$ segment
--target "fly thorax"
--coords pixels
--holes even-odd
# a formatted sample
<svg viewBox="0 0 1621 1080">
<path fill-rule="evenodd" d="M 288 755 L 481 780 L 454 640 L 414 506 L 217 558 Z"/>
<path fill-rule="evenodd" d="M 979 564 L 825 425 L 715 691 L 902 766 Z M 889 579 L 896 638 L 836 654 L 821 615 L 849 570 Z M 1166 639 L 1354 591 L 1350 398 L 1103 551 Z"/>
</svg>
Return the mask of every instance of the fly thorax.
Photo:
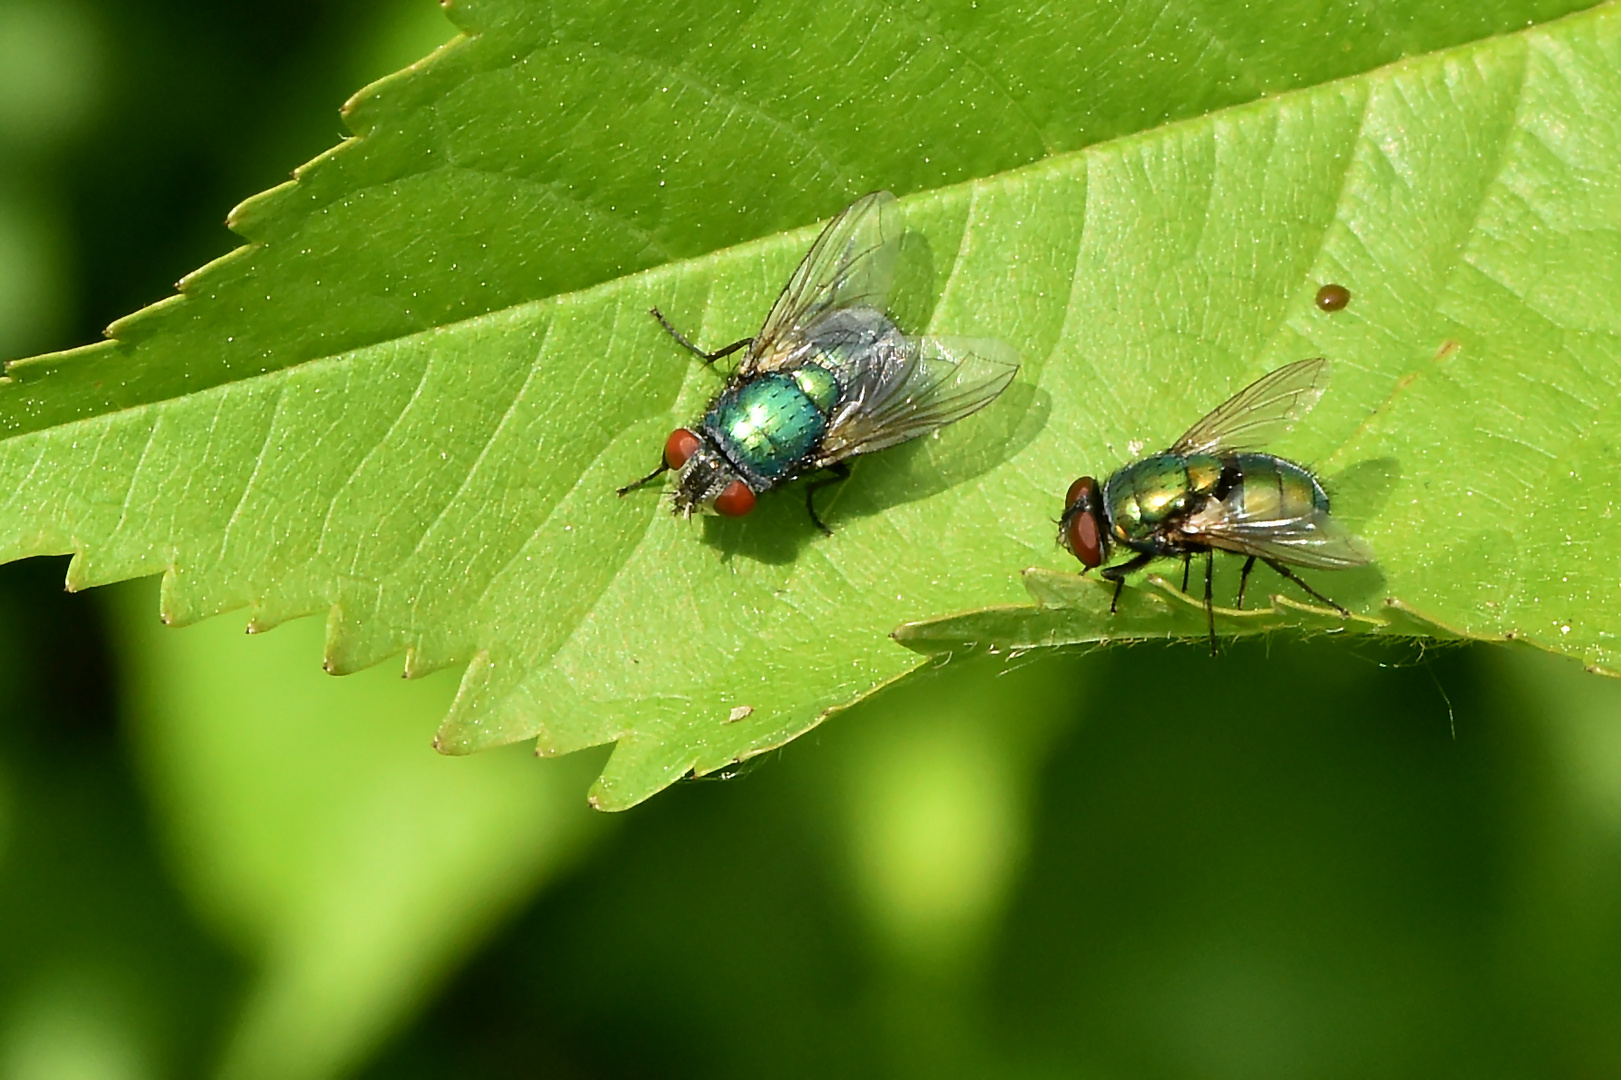
<svg viewBox="0 0 1621 1080">
<path fill-rule="evenodd" d="M 1125 541 L 1140 532 L 1143 524 L 1141 511 L 1124 469 L 1109 478 L 1105 485 L 1102 502 L 1113 538 L 1118 541 Z"/>
<path fill-rule="evenodd" d="M 727 389 L 710 408 L 701 425 L 705 434 L 756 490 L 762 490 L 795 473 L 819 443 L 827 427 L 827 416 L 804 386 L 825 397 L 830 382 L 836 396 L 837 386 L 829 373 L 812 365 L 787 373 L 776 372 L 760 375 Z"/>
<path fill-rule="evenodd" d="M 1189 503 L 1189 491 L 1185 488 L 1173 489 L 1162 487 L 1139 492 L 1137 500 L 1143 520 L 1159 522 L 1177 516 L 1186 511 Z"/>
<path fill-rule="evenodd" d="M 805 365 L 791 372 L 791 377 L 804 395 L 825 415 L 831 414 L 839 399 L 840 387 L 833 373 L 815 363 Z"/>
<path fill-rule="evenodd" d="M 1222 458 L 1212 454 L 1194 454 L 1187 457 L 1184 465 L 1188 490 L 1198 495 L 1221 495 L 1224 482 L 1224 474 L 1237 471 L 1229 468 Z"/>
<path fill-rule="evenodd" d="M 1184 458 L 1170 453 L 1148 457 L 1127 466 L 1110 477 L 1105 489 L 1105 498 L 1115 538 L 1126 542 L 1147 540 L 1190 511 L 1202 498 L 1191 490 Z"/>
</svg>

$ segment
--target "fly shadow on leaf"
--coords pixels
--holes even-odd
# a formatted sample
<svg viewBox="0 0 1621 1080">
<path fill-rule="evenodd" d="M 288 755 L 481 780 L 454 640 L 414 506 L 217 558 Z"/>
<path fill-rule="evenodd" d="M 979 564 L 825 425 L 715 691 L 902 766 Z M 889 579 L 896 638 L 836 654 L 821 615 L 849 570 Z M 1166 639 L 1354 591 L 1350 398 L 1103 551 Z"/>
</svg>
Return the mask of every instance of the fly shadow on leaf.
<svg viewBox="0 0 1621 1080">
<path fill-rule="evenodd" d="M 1400 464 L 1394 457 L 1381 457 L 1358 462 L 1321 481 L 1330 496 L 1333 516 L 1354 533 L 1359 533 L 1378 517 L 1392 496 L 1401 478 Z M 1384 592 L 1387 578 L 1379 566 L 1379 552 L 1374 549 L 1372 562 L 1364 566 L 1335 571 L 1327 576 L 1319 575 L 1319 582 L 1332 582 L 1338 601 L 1354 608 L 1366 608 Z"/>
</svg>

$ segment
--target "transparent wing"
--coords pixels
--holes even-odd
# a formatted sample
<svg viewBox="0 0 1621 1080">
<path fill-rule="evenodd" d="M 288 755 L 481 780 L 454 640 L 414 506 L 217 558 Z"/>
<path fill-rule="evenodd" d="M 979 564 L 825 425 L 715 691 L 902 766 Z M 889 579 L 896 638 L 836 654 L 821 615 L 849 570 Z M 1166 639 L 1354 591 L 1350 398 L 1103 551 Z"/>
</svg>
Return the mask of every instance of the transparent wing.
<svg viewBox="0 0 1621 1080">
<path fill-rule="evenodd" d="M 885 190 L 858 199 L 830 221 L 808 251 L 773 306 L 738 371 L 743 376 L 791 367 L 801 359 L 814 328 L 832 312 L 854 308 L 870 308 L 881 312 L 886 306 L 893 282 L 902 229 L 895 210 L 896 198 Z"/>
<path fill-rule="evenodd" d="M 1287 518 L 1261 518 L 1229 513 L 1224 505 L 1217 504 L 1220 509 L 1208 514 L 1195 515 L 1183 523 L 1182 530 L 1188 537 L 1221 549 L 1308 568 L 1325 569 L 1347 569 L 1373 562 L 1372 554 L 1361 539 L 1353 535 L 1325 511 L 1316 510 L 1302 516 Z"/>
<path fill-rule="evenodd" d="M 1316 358 L 1292 363 L 1267 374 L 1233 396 L 1194 424 L 1170 449 L 1176 454 L 1221 453 L 1259 449 L 1286 431 L 1316 405 L 1327 385 L 1330 374 L 1330 361 Z"/>
<path fill-rule="evenodd" d="M 821 444 L 816 463 L 819 467 L 917 438 L 970 415 L 990 403 L 1009 386 L 1018 370 L 1017 353 L 1004 343 L 990 339 L 942 338 L 907 338 L 896 334 L 887 347 L 876 351 L 847 387 L 845 396 Z"/>
</svg>

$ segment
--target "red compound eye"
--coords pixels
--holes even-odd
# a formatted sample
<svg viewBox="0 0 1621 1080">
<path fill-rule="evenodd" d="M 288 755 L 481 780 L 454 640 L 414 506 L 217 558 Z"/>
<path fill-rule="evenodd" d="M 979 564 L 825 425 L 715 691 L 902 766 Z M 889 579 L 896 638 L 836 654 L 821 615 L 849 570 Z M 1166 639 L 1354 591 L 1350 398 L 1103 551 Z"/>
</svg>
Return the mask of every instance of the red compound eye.
<svg viewBox="0 0 1621 1080">
<path fill-rule="evenodd" d="M 1072 506 L 1085 494 L 1090 494 L 1095 488 L 1095 479 L 1088 476 L 1082 476 L 1072 483 L 1067 492 L 1064 502 L 1064 507 L 1066 511 Z"/>
<path fill-rule="evenodd" d="M 678 470 L 682 468 L 700 446 L 700 440 L 696 434 L 686 428 L 678 428 L 670 433 L 664 449 L 664 461 L 669 468 Z"/>
<path fill-rule="evenodd" d="M 725 516 L 738 517 L 746 515 L 753 509 L 756 499 L 755 493 L 742 480 L 733 480 L 716 499 L 714 505 L 717 512 Z"/>
<path fill-rule="evenodd" d="M 1064 546 L 1088 568 L 1099 566 L 1104 560 L 1103 546 L 1096 480 L 1088 475 L 1076 480 L 1069 488 L 1065 498 L 1062 539 Z"/>
<path fill-rule="evenodd" d="M 1088 510 L 1074 515 L 1067 523 L 1065 533 L 1067 545 L 1073 554 L 1088 568 L 1099 566 L 1103 561 L 1099 529 L 1096 515 Z"/>
</svg>

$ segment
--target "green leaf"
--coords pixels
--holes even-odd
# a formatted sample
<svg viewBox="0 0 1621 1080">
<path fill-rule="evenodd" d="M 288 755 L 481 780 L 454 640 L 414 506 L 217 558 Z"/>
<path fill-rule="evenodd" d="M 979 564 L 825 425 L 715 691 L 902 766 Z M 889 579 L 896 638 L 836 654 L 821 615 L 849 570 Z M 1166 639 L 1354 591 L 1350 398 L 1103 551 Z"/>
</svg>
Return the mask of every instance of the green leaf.
<svg viewBox="0 0 1621 1080">
<path fill-rule="evenodd" d="M 457 753 L 533 736 L 548 755 L 616 739 L 617 748 L 593 795 L 601 807 L 628 806 L 690 770 L 699 772 L 781 745 L 825 714 L 904 674 L 918 661 L 883 636 L 897 623 L 1021 598 L 1017 570 L 1066 568 L 1051 533 L 1065 486 L 1124 460 L 1131 443 L 1162 444 L 1248 378 L 1307 354 L 1336 360 L 1337 381 L 1308 423 L 1281 447 L 1334 482 L 1336 510 L 1373 542 L 1377 569 L 1321 583 L 1359 615 L 1390 609 L 1389 601 L 1475 637 L 1513 634 L 1594 664 L 1613 664 L 1604 615 L 1615 581 L 1610 504 L 1600 481 L 1616 449 L 1617 221 L 1621 221 L 1621 58 L 1614 8 L 985 176 L 1064 145 L 1020 133 L 1065 130 L 1085 138 L 1078 106 L 1037 87 L 1004 99 L 959 81 L 1042 70 L 1037 16 L 1008 31 L 991 18 L 951 33 L 879 19 L 939 48 L 974 32 L 1000 65 L 878 62 L 861 50 L 870 26 L 719 37 L 710 21 L 627 29 L 631 38 L 705 57 L 699 66 L 629 62 L 524 5 L 486 4 L 463 16 L 485 32 L 372 89 L 350 115 L 365 135 L 237 214 L 255 245 L 192 278 L 185 296 L 116 328 L 126 340 L 16 367 L 3 398 L 21 433 L 0 444 L 0 468 L 20 479 L 0 514 L 4 556 L 74 552 L 73 586 L 165 573 L 163 611 L 172 622 L 248 605 L 255 628 L 328 611 L 327 666 L 338 673 L 405 652 L 408 675 L 469 664 L 439 743 Z M 829 504 L 831 539 L 819 537 L 794 493 L 773 496 L 748 521 L 672 521 L 652 494 L 616 500 L 612 489 L 647 470 L 670 426 L 690 419 L 719 384 L 689 363 L 644 314 L 653 303 L 707 344 L 750 334 L 816 231 L 812 227 L 614 279 L 603 279 L 832 208 L 866 185 L 918 189 L 972 175 L 907 199 L 902 207 L 931 254 L 937 297 L 926 327 L 940 333 L 994 335 L 1014 343 L 1026 361 L 1019 383 L 987 411 L 939 436 L 865 460 Z M 722 91 L 772 74 L 790 114 L 830 117 L 803 145 Z M 619 155 L 593 111 L 620 107 L 633 114 Z M 1311 304 L 1323 281 L 1351 288 L 1346 311 L 1328 315 Z M 658 214 L 657 179 L 680 180 L 686 213 Z M 969 116 L 980 130 L 939 163 L 930 154 Z M 653 138 L 691 120 L 705 151 Z M 770 195 L 789 175 L 831 206 Z M 861 165 L 819 164 L 812 152 L 838 146 Z M 1180 100 L 1176 115 L 1208 104 L 1209 93 Z"/>
<path fill-rule="evenodd" d="M 1616 8 L 1612 6 L 1546 34 L 1538 33 L 1446 62 L 1396 68 L 1371 91 L 1332 223 L 1306 280 L 1347 282 L 1356 298 L 1352 310 L 1332 316 L 1314 310 L 1301 291 L 1258 349 L 1262 370 L 1299 355 L 1331 355 L 1338 363 L 1339 381 L 1297 444 L 1327 477 L 1338 515 L 1358 526 L 1380 553 L 1377 568 L 1331 576 L 1333 593 L 1360 613 L 1344 624 L 1329 611 L 1282 596 L 1258 611 L 1217 610 L 1221 633 L 1260 633 L 1283 627 L 1517 640 L 1578 658 L 1596 673 L 1621 670 L 1613 610 L 1621 585 L 1613 547 L 1619 538 L 1616 502 L 1607 482 L 1621 439 L 1616 393 L 1621 377 L 1621 188 L 1610 175 L 1621 156 Z M 1169 581 L 1126 599 L 1117 617 L 1109 616 L 1110 586 L 1035 566 L 1023 575 L 1035 605 L 1002 606 L 901 626 L 894 637 L 926 653 L 981 646 L 1004 650 L 1193 634 L 1203 610 Z M 1115 449 L 1125 433 L 1165 446 L 1197 410 L 1166 424 L 1100 425 L 1087 442 Z M 1105 380 L 1153 393 L 1153 379 L 1120 372 Z M 1447 101 L 1448 109 L 1418 110 L 1424 99 Z M 1123 346 L 1147 344 L 1134 329 Z M 1190 349 L 1181 363 L 1201 363 Z"/>
<path fill-rule="evenodd" d="M 113 324 L 110 342 L 11 365 L 14 387 L 0 397 L 0 433 L 16 433 L 188 393 L 570 291 L 829 216 L 854 197 L 879 187 L 905 194 L 983 176 L 1123 134 L 1579 10 L 1587 0 L 1408 1 L 1350 15 L 1327 0 L 1236 10 L 1223 0 L 1188 0 L 1173 14 L 1153 0 L 1079 3 L 1059 12 L 1021 0 L 950 0 L 921 9 L 868 0 L 831 7 L 802 0 L 728 6 L 687 1 L 628 16 L 619 0 L 542 5 L 530 0 L 450 0 L 444 6 L 466 35 L 422 62 L 362 90 L 343 109 L 356 137 L 295 171 L 296 181 L 257 195 L 231 212 L 230 228 L 251 243 L 183 279 L 179 295 Z"/>
</svg>

